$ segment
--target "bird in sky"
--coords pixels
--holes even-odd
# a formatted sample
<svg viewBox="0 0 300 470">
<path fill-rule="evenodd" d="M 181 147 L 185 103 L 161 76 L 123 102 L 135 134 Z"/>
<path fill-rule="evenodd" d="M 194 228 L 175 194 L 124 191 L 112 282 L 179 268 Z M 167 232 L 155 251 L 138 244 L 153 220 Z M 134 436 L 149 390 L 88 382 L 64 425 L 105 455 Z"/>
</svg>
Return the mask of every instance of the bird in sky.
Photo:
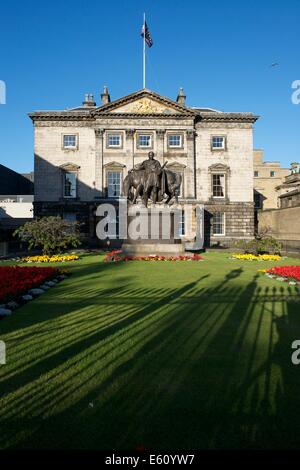
<svg viewBox="0 0 300 470">
<path fill-rule="evenodd" d="M 279 65 L 280 64 L 276 62 L 276 63 L 271 64 L 270 67 L 271 68 L 278 67 Z"/>
</svg>

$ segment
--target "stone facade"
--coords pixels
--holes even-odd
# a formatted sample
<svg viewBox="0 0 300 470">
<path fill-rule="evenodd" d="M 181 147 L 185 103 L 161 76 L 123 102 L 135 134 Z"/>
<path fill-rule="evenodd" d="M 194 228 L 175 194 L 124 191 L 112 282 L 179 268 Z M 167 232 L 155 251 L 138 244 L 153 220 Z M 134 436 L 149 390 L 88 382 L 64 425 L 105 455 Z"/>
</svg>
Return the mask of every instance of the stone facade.
<svg viewBox="0 0 300 470">
<path fill-rule="evenodd" d="M 182 89 L 176 102 L 145 89 L 111 102 L 106 86 L 102 96 L 102 106 L 96 106 L 92 98 L 87 96 L 83 106 L 63 111 L 45 111 L 29 113 L 34 123 L 35 141 L 35 215 L 60 214 L 84 222 L 83 231 L 89 239 L 95 238 L 95 211 L 98 204 L 104 201 L 117 202 L 117 198 L 110 195 L 112 174 L 120 186 L 129 169 L 146 159 L 150 149 L 161 164 L 167 163 L 167 167 L 181 174 L 183 179 L 180 205 L 189 204 L 193 208 L 202 203 L 205 209 L 205 223 L 206 245 L 229 245 L 237 238 L 252 238 L 254 229 L 253 190 L 253 125 L 258 117 L 250 113 L 226 113 L 208 109 L 187 107 Z M 192 241 L 195 236 L 195 220 L 185 220 L 185 239 Z M 76 189 L 70 196 L 65 194 L 66 175 L 72 174 L 76 185 Z M 142 145 L 147 136 L 147 146 Z M 64 145 L 70 140 L 72 145 Z"/>
<path fill-rule="evenodd" d="M 258 149 L 254 151 L 254 177 L 255 205 L 256 209 L 271 209 L 279 207 L 278 192 L 277 194 L 276 188 L 283 183 L 285 178 L 291 171 L 287 168 L 282 168 L 279 162 L 264 162 L 264 154 L 263 150 Z"/>
<path fill-rule="evenodd" d="M 300 167 L 299 163 L 292 163 L 290 173 L 279 186 L 276 187 L 276 190 L 279 202 L 279 207 L 281 208 L 296 207 L 300 207 Z"/>
</svg>

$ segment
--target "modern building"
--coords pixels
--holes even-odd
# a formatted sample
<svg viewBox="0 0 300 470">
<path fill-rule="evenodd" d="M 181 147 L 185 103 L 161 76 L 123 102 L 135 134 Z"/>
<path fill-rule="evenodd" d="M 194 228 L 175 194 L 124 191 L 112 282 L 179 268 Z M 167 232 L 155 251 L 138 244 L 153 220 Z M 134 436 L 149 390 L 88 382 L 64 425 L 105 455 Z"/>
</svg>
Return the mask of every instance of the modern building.
<svg viewBox="0 0 300 470">
<path fill-rule="evenodd" d="M 77 220 L 83 223 L 83 231 L 90 240 L 95 239 L 96 209 L 101 202 L 108 201 L 117 203 L 122 191 L 122 182 L 128 171 L 147 158 L 149 150 L 154 150 L 156 160 L 182 175 L 181 204 L 192 208 L 193 217 L 185 221 L 183 230 L 186 240 L 194 241 L 196 223 L 194 210 L 198 204 L 203 204 L 205 209 L 205 240 L 207 245 L 229 245 L 237 239 L 249 239 L 253 237 L 254 228 L 253 177 L 253 126 L 258 117 L 251 113 L 225 112 L 204 108 L 187 106 L 183 88 L 174 101 L 145 88 L 111 102 L 108 90 L 105 86 L 101 98 L 101 105 L 97 106 L 92 95 L 86 95 L 82 106 L 60 111 L 38 111 L 28 114 L 34 123 L 35 183 L 34 211 L 36 216 L 59 214 L 71 220 Z"/>
<path fill-rule="evenodd" d="M 16 228 L 33 218 L 33 195 L 34 191 L 33 182 L 25 176 L 14 171 L 0 164 L 0 256 L 6 255 L 10 248 L 17 248 L 18 242 L 14 239 L 12 235 Z"/>
<path fill-rule="evenodd" d="M 286 176 L 290 175 L 290 170 L 287 168 L 282 168 L 279 162 L 264 162 L 264 151 L 260 149 L 254 151 L 253 160 L 254 158 L 254 193 L 255 209 L 271 209 L 279 207 L 278 194 L 276 190 L 277 186 L 283 183 Z"/>
<path fill-rule="evenodd" d="M 0 196 L 13 195 L 33 195 L 34 190 L 33 187 L 33 172 L 24 174 L 20 174 L 9 168 L 5 166 L 0 164 Z"/>
</svg>

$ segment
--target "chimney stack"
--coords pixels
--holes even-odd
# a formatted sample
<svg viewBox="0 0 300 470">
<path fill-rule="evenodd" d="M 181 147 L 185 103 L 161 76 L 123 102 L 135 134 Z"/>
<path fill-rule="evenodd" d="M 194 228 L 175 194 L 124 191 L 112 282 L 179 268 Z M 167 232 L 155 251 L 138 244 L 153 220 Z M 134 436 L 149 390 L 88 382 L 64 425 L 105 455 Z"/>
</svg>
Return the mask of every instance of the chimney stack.
<svg viewBox="0 0 300 470">
<path fill-rule="evenodd" d="M 107 86 L 105 84 L 103 92 L 101 95 L 102 106 L 103 105 L 104 105 L 110 102 L 111 101 Z"/>
<path fill-rule="evenodd" d="M 185 96 L 184 91 L 182 87 L 180 87 L 179 92 L 177 96 L 177 100 L 176 100 L 179 105 L 184 106 L 185 106 L 186 94 Z"/>
<path fill-rule="evenodd" d="M 96 102 L 94 100 L 94 95 L 92 94 L 85 94 L 85 99 L 82 103 L 85 108 L 88 107 L 94 107 L 96 106 Z"/>
</svg>

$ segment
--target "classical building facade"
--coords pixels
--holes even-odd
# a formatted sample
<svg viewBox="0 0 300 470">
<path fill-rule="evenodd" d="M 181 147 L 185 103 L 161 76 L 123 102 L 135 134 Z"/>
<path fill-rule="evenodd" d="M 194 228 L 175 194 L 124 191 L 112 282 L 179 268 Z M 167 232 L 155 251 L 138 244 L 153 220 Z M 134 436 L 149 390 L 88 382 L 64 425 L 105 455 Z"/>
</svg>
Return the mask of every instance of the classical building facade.
<svg viewBox="0 0 300 470">
<path fill-rule="evenodd" d="M 151 149 L 161 164 L 182 175 L 182 185 L 179 204 L 192 206 L 192 216 L 183 222 L 182 233 L 185 240 L 193 240 L 195 236 L 195 206 L 203 203 L 205 210 L 205 245 L 229 245 L 236 239 L 253 237 L 254 226 L 253 179 L 253 125 L 258 117 L 250 113 L 230 113 L 207 109 L 186 106 L 184 93 L 181 88 L 175 102 L 146 88 L 111 102 L 106 86 L 101 96 L 102 102 L 100 106 L 96 105 L 92 96 L 87 94 L 82 106 L 62 111 L 38 111 L 29 114 L 34 124 L 35 144 L 35 216 L 58 214 L 71 220 L 80 220 L 83 224 L 83 230 L 88 238 L 95 239 L 96 209 L 101 202 L 108 201 L 116 204 L 122 192 L 122 182 L 128 171 L 147 158 L 148 153 Z"/>
</svg>

